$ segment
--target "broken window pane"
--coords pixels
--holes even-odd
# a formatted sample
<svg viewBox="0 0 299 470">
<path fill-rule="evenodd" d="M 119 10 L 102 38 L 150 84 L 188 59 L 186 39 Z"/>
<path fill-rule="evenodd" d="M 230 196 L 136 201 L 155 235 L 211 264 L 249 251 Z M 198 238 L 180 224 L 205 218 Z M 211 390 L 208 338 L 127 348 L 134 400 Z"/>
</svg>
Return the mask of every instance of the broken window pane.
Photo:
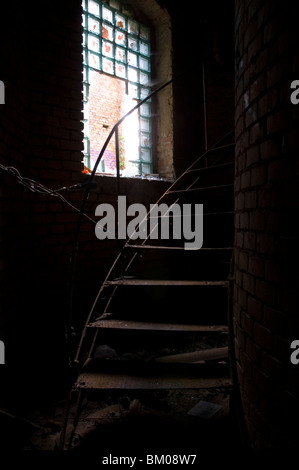
<svg viewBox="0 0 299 470">
<path fill-rule="evenodd" d="M 130 97 L 135 98 L 137 99 L 138 97 L 138 86 L 134 84 L 130 83 L 128 85 L 128 93 Z"/>
<path fill-rule="evenodd" d="M 136 69 L 129 67 L 128 70 L 128 78 L 129 80 L 134 82 L 138 82 L 138 73 L 137 69 Z"/>
</svg>

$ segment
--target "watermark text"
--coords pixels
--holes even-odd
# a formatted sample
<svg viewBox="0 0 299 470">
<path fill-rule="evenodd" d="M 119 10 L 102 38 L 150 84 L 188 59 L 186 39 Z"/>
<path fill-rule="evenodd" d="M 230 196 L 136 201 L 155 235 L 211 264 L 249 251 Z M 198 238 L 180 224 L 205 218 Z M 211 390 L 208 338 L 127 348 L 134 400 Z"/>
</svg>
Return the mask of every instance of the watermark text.
<svg viewBox="0 0 299 470">
<path fill-rule="evenodd" d="M 0 365 L 4 365 L 5 363 L 5 347 L 4 342 L 0 340 Z"/>
<path fill-rule="evenodd" d="M 291 346 L 290 346 L 292 350 L 294 350 L 291 354 L 290 359 L 292 364 L 294 365 L 298 365 L 299 363 L 299 340 L 294 340 L 293 342 L 292 340 Z"/>
<path fill-rule="evenodd" d="M 290 88 L 293 89 L 295 90 L 291 93 L 290 98 L 292 104 L 297 105 L 299 102 L 299 80 L 295 80 L 291 82 Z"/>
<path fill-rule="evenodd" d="M 0 80 L 0 105 L 3 104 L 5 104 L 5 87 L 4 82 Z"/>
<path fill-rule="evenodd" d="M 197 250 L 201 248 L 203 243 L 203 204 L 184 204 L 181 206 L 175 203 L 169 206 L 166 204 L 151 204 L 149 214 L 147 208 L 142 204 L 137 203 L 127 206 L 126 200 L 126 196 L 118 196 L 118 200 L 116 211 L 113 205 L 104 203 L 97 206 L 95 213 L 96 216 L 103 217 L 97 222 L 95 230 L 96 237 L 101 240 L 108 239 L 124 239 L 129 238 L 133 240 L 139 239 L 144 240 L 148 239 L 155 240 L 159 239 L 164 240 L 184 240 L 184 250 Z M 129 222 L 126 219 L 131 218 Z"/>
</svg>

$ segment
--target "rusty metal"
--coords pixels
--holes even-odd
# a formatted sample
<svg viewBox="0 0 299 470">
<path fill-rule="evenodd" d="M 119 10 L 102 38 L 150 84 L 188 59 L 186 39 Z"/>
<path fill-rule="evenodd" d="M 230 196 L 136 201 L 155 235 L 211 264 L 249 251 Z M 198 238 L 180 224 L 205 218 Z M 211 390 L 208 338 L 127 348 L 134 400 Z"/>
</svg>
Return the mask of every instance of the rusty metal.
<svg viewBox="0 0 299 470">
<path fill-rule="evenodd" d="M 74 385 L 74 389 L 81 390 L 139 390 L 196 389 L 205 389 L 222 387 L 226 387 L 231 385 L 230 379 L 226 377 L 193 377 L 182 375 L 175 375 L 167 376 L 168 375 L 155 376 L 127 375 L 92 372 L 82 372 Z"/>
<path fill-rule="evenodd" d="M 99 320 L 88 325 L 89 328 L 117 329 L 126 330 L 131 330 L 162 331 L 173 332 L 171 331 L 182 332 L 193 332 L 210 333 L 215 332 L 228 333 L 228 328 L 224 325 L 204 325 L 184 324 L 162 323 L 145 322 L 135 321 L 113 320 Z"/>
</svg>

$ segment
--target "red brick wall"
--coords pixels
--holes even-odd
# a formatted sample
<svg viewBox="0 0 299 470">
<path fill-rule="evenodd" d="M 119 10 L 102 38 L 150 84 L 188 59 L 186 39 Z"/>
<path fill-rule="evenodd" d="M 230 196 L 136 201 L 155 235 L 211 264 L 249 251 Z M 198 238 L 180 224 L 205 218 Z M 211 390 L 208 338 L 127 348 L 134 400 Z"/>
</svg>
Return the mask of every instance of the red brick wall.
<svg viewBox="0 0 299 470">
<path fill-rule="evenodd" d="M 93 169 L 93 164 L 96 160 L 102 147 L 114 125 L 125 113 L 125 108 L 124 97 L 126 90 L 125 81 L 117 78 L 95 72 L 90 72 L 90 80 L 91 84 L 89 90 L 89 100 L 88 104 L 89 112 L 89 128 L 90 146 L 91 166 Z M 115 169 L 115 139 L 113 135 L 104 155 L 105 168 L 108 172 Z"/>
<path fill-rule="evenodd" d="M 235 199 L 236 210 L 235 225 L 235 271 L 234 316 L 235 348 L 239 381 L 248 432 L 252 446 L 258 448 L 295 446 L 298 442 L 299 382 L 299 368 L 290 363 L 290 343 L 298 337 L 298 232 L 296 219 L 298 212 L 298 130 L 299 108 L 290 104 L 290 83 L 299 76 L 298 58 L 298 37 L 294 2 L 286 4 L 279 1 L 250 1 L 236 0 L 236 70 L 235 93 L 236 156 Z"/>
</svg>

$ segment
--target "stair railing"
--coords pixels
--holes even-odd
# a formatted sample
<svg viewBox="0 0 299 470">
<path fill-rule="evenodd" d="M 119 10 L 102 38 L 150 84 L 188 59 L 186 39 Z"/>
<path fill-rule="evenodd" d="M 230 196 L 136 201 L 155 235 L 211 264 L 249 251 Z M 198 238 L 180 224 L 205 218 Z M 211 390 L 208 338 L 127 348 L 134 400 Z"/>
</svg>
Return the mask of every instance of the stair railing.
<svg viewBox="0 0 299 470">
<path fill-rule="evenodd" d="M 105 152 L 107 147 L 113 136 L 115 134 L 116 169 L 116 176 L 117 194 L 120 194 L 120 160 L 119 137 L 119 127 L 125 119 L 150 99 L 183 75 L 186 73 L 182 73 L 174 77 L 163 84 L 156 89 L 146 97 L 140 101 L 129 111 L 114 125 L 105 141 L 87 181 L 86 187 L 80 209 L 76 229 L 74 242 L 70 260 L 69 300 L 69 317 L 66 323 L 66 336 L 70 351 L 72 351 L 73 347 L 71 338 L 74 334 L 72 325 L 73 309 L 73 296 L 74 286 L 75 264 L 79 243 L 80 230 L 84 214 L 87 201 L 97 169 Z M 204 64 L 202 69 L 203 77 L 203 90 L 204 134 L 206 151 L 201 157 L 206 157 L 209 152 L 207 148 L 207 129 L 206 106 L 205 71 L 204 72 Z M 211 147 L 211 150 L 218 146 L 220 143 L 232 134 L 232 131 Z M 68 358 L 71 365 L 72 363 L 72 358 Z M 74 354 L 70 352 L 70 356 L 74 356 Z"/>
</svg>

